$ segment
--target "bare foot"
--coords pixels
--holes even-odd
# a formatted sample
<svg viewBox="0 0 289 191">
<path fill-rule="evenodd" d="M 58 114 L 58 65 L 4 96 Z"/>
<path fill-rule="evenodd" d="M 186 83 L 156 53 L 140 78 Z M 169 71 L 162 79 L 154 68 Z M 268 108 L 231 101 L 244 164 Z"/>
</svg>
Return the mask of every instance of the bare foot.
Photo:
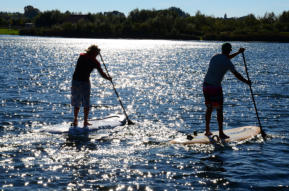
<svg viewBox="0 0 289 191">
<path fill-rule="evenodd" d="M 220 139 L 226 139 L 230 138 L 230 137 L 226 135 L 223 133 L 224 134 L 219 134 Z"/>
<path fill-rule="evenodd" d="M 210 132 L 206 132 L 205 135 L 207 136 L 209 136 L 214 135 Z"/>
<path fill-rule="evenodd" d="M 83 126 L 84 124 L 84 128 L 85 127 L 93 125 L 87 122 L 84 122 Z"/>
<path fill-rule="evenodd" d="M 71 122 L 71 126 L 76 127 L 78 126 L 78 121 L 76 119 L 72 124 Z"/>
</svg>

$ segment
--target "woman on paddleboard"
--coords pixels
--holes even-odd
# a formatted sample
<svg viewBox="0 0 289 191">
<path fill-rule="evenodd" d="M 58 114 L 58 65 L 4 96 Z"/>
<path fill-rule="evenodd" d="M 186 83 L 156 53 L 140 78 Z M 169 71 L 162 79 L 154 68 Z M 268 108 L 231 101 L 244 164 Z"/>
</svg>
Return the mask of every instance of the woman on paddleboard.
<svg viewBox="0 0 289 191">
<path fill-rule="evenodd" d="M 90 82 L 90 75 L 93 70 L 96 69 L 102 77 L 106 79 L 111 81 L 112 79 L 104 73 L 101 67 L 101 65 L 96 58 L 99 54 L 100 53 L 100 49 L 95 45 L 91 45 L 86 51 L 86 53 L 81 53 L 78 59 L 75 70 L 73 76 L 71 92 L 71 103 L 74 108 L 74 119 L 72 125 L 77 127 L 78 123 L 78 114 L 81 106 L 85 107 L 84 108 L 84 122 L 83 127 L 90 125 L 88 122 L 88 118 L 90 107 L 90 91 L 91 87 Z"/>
<path fill-rule="evenodd" d="M 212 57 L 210 61 L 208 69 L 204 79 L 203 88 L 203 92 L 205 99 L 205 103 L 207 108 L 206 111 L 206 131 L 205 136 L 211 136 L 212 134 L 210 131 L 210 125 L 211 115 L 214 108 L 216 108 L 217 112 L 217 118 L 219 129 L 219 138 L 224 139 L 230 138 L 223 132 L 223 93 L 221 83 L 225 74 L 229 69 L 233 73 L 235 77 L 246 84 L 251 85 L 251 81 L 245 79 L 241 74 L 236 71 L 234 66 L 230 60 L 239 54 L 244 52 L 245 48 L 240 48 L 239 51 L 231 55 L 232 47 L 230 43 L 224 43 L 222 46 L 222 54 L 218 54 Z"/>
</svg>

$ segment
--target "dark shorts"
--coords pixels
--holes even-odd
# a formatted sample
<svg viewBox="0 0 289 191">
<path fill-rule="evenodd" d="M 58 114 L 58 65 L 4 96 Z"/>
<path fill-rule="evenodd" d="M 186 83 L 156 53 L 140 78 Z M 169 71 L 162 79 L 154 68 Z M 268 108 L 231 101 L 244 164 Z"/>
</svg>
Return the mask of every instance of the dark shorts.
<svg viewBox="0 0 289 191">
<path fill-rule="evenodd" d="M 223 106 L 223 94 L 222 87 L 220 86 L 216 86 L 205 83 L 203 85 L 203 92 L 205 99 L 205 103 L 207 106 L 218 107 Z"/>
<path fill-rule="evenodd" d="M 90 105 L 90 91 L 91 87 L 90 82 L 78 81 L 74 80 L 72 81 L 71 94 L 71 102 L 72 106 L 77 107 L 83 106 L 84 107 L 89 107 Z"/>
</svg>

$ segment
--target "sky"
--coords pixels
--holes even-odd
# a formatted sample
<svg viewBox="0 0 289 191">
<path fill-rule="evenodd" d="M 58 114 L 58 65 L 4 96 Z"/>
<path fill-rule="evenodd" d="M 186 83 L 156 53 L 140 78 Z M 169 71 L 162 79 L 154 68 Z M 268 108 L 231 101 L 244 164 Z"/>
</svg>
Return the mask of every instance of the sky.
<svg viewBox="0 0 289 191">
<path fill-rule="evenodd" d="M 195 15 L 197 11 L 199 11 L 207 16 L 222 17 L 227 13 L 227 17 L 238 17 L 245 16 L 249 14 L 253 14 L 256 16 L 264 16 L 266 12 L 273 12 L 277 15 L 281 14 L 284 11 L 289 11 L 289 0 L 0 0 L 0 12 L 17 12 L 24 13 L 24 6 L 31 5 L 41 11 L 56 10 L 63 12 L 67 11 L 86 14 L 87 13 L 95 13 L 112 11 L 116 10 L 128 15 L 131 10 L 138 9 L 154 9 L 158 10 L 162 9 L 166 9 L 173 6 L 180 8 L 185 12 L 191 15 Z"/>
</svg>

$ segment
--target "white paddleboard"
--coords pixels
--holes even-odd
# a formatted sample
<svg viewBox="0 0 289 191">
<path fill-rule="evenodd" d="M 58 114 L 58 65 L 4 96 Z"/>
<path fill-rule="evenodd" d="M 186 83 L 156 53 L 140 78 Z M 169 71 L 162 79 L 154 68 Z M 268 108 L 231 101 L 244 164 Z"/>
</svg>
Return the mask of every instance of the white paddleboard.
<svg viewBox="0 0 289 191">
<path fill-rule="evenodd" d="M 34 132 L 46 132 L 54 134 L 69 133 L 75 134 L 88 132 L 95 131 L 102 129 L 110 129 L 118 126 L 122 126 L 126 124 L 126 119 L 125 115 L 113 115 L 100 119 L 93 119 L 88 122 L 92 124 L 91 126 L 85 127 L 75 126 L 71 126 L 71 122 L 66 122 L 59 124 L 49 126 L 45 126 L 38 129 L 35 129 Z M 78 125 L 83 124 L 83 121 L 80 121 Z"/>
<path fill-rule="evenodd" d="M 205 133 L 198 134 L 194 136 L 193 134 L 190 138 L 189 140 L 187 136 L 180 137 L 170 141 L 171 144 L 181 144 L 185 145 L 196 144 L 207 144 L 220 142 L 228 142 L 226 143 L 233 142 L 237 142 L 245 140 L 252 138 L 257 135 L 261 132 L 260 127 L 254 126 L 244 126 L 242 127 L 224 130 L 225 134 L 231 138 L 220 140 L 218 136 L 219 132 L 218 131 L 212 132 L 214 134 L 211 136 L 206 136 Z"/>
</svg>

